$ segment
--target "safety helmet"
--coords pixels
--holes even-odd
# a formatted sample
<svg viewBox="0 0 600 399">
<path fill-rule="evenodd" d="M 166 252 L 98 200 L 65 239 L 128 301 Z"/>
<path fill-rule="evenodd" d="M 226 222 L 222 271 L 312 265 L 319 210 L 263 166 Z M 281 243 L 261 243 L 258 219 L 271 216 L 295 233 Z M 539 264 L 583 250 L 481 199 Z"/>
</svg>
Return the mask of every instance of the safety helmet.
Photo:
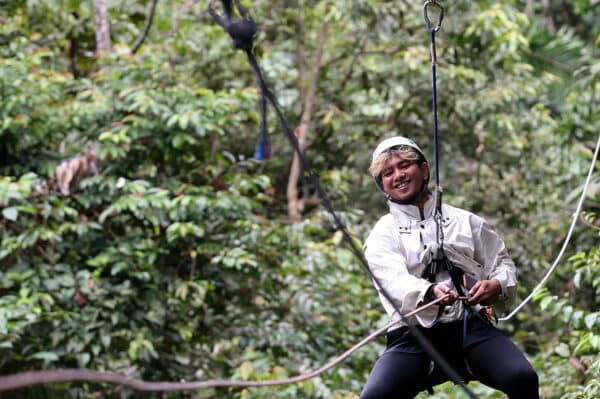
<svg viewBox="0 0 600 399">
<path fill-rule="evenodd" d="M 426 158 L 423 152 L 417 144 L 411 139 L 401 136 L 396 136 L 384 140 L 377 146 L 373 153 L 372 162 L 376 160 L 383 152 L 393 147 L 403 145 L 411 147 L 418 151 L 421 156 L 426 160 Z"/>
</svg>

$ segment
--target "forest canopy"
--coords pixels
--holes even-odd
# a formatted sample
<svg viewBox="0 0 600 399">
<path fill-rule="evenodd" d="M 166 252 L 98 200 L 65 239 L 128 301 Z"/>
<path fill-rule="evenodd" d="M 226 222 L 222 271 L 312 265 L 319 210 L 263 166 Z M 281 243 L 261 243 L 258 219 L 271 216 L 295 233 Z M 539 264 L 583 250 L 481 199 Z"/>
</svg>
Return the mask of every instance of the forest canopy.
<svg viewBox="0 0 600 399">
<path fill-rule="evenodd" d="M 293 151 L 272 108 L 267 111 L 268 158 L 253 157 L 261 134 L 260 93 L 256 78 L 244 53 L 235 49 L 229 36 L 209 15 L 205 1 L 108 0 L 2 0 L 0 12 L 0 375 L 35 370 L 75 368 L 114 372 L 146 381 L 184 381 L 218 379 L 265 380 L 284 378 L 318 368 L 388 321 L 368 275 L 352 252 Z M 483 215 L 502 235 L 518 269 L 521 301 L 536 286 L 561 249 L 578 203 L 600 131 L 600 33 L 598 0 L 455 1 L 442 3 L 447 14 L 436 37 L 441 178 L 445 201 Z M 413 137 L 428 155 L 432 154 L 431 57 L 421 2 L 374 0 L 242 1 L 258 27 L 253 49 L 265 77 L 315 174 L 358 246 L 387 207 L 367 170 L 373 148 L 381 139 L 399 134 Z M 600 396 L 600 177 L 597 162 L 567 251 L 546 285 L 520 313 L 498 326 L 522 348 L 540 376 L 541 398 L 596 398 Z M 356 398 L 385 342 L 379 338 L 334 369 L 308 382 L 273 388 L 224 388 L 148 395 L 159 398 Z M 88 382 L 33 386 L 1 397 L 50 398 L 141 397 L 137 392 L 120 386 Z M 455 398 L 464 395 L 458 387 L 445 383 L 431 398 Z M 499 393 L 473 381 L 470 385 L 480 398 L 500 398 Z"/>
</svg>

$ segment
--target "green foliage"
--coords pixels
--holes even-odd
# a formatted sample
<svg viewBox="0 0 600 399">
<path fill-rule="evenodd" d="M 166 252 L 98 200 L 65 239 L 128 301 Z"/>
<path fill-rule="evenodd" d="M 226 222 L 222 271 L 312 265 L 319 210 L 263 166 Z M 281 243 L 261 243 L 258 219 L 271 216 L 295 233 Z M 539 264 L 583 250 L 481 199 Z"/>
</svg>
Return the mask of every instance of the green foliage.
<svg viewBox="0 0 600 399">
<path fill-rule="evenodd" d="M 371 283 L 321 207 L 306 207 L 304 223 L 284 224 L 286 175 L 291 152 L 272 114 L 268 121 L 274 157 L 265 163 L 250 159 L 259 132 L 258 97 L 254 77 L 242 54 L 234 51 L 227 36 L 199 6 L 182 15 L 186 1 L 160 2 L 146 43 L 134 57 L 128 49 L 143 30 L 148 2 L 110 2 L 111 37 L 116 51 L 100 60 L 95 57 L 93 2 L 53 1 L 12 1 L 0 11 L 0 374 L 44 368 L 73 367 L 115 371 L 152 381 L 224 378 L 263 380 L 293 376 L 319 367 L 385 321 Z M 544 28 L 545 10 L 538 5 L 527 15 L 521 2 L 457 1 L 447 5 L 443 28 L 438 35 L 439 106 L 442 137 L 442 177 L 449 202 L 482 213 L 501 230 L 520 269 L 521 292 L 525 297 L 558 250 L 591 158 L 591 149 L 599 130 L 598 28 L 593 19 L 594 2 L 577 1 L 560 12 L 551 13 L 558 30 Z M 430 154 L 430 57 L 420 4 L 390 1 L 348 1 L 290 2 L 260 0 L 248 4 L 261 29 L 255 47 L 269 84 L 278 96 L 292 127 L 301 113 L 299 87 L 304 88 L 319 39 L 320 27 L 328 23 L 307 154 L 358 243 L 385 207 L 366 171 L 373 145 L 380 138 L 398 133 L 415 137 Z M 561 267 L 536 302 L 504 327 L 525 349 L 542 377 L 542 397 L 598 397 L 600 265 L 595 217 L 600 203 L 598 188 L 593 184 L 585 205 L 589 228 L 576 230 L 568 267 Z M 383 344 L 378 340 L 327 374 L 305 383 L 270 389 L 220 389 L 198 392 L 199 397 L 261 398 L 356 398 Z M 91 384 L 66 384 L 20 391 L 21 398 L 138 397 L 124 388 Z M 436 398 L 463 397 L 460 389 L 448 384 L 437 389 Z M 499 393 L 473 382 L 480 397 L 502 397 Z M 315 187 L 301 181 L 303 195 L 312 196 Z"/>
<path fill-rule="evenodd" d="M 551 359 L 555 359 L 552 364 L 558 370 L 552 370 L 548 384 L 547 390 L 551 390 L 552 397 L 581 398 L 594 398 L 598 391 L 598 367 L 600 359 L 600 312 L 598 312 L 600 279 L 599 267 L 600 261 L 600 251 L 595 247 L 588 253 L 580 252 L 569 259 L 573 278 L 569 285 L 570 290 L 561 297 L 552 294 L 546 289 L 542 290 L 535 298 L 541 310 L 548 315 L 549 322 L 555 325 L 552 329 L 554 337 L 549 337 L 545 347 Z M 554 378 L 559 378 L 562 382 L 558 385 Z M 585 383 L 573 383 L 578 380 Z"/>
</svg>

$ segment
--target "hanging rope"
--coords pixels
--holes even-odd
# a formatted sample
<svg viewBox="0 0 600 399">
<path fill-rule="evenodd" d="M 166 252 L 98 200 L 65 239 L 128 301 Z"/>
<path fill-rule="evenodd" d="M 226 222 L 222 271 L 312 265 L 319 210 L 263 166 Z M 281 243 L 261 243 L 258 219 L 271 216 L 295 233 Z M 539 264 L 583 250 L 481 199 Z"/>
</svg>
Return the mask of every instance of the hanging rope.
<svg viewBox="0 0 600 399">
<path fill-rule="evenodd" d="M 430 279 L 434 277 L 443 265 L 441 263 L 444 258 L 443 251 L 443 242 L 444 236 L 442 222 L 443 217 L 442 212 L 442 189 L 440 184 L 439 169 L 439 135 L 437 105 L 437 76 L 436 72 L 437 62 L 437 56 L 435 40 L 435 34 L 440 30 L 444 15 L 444 9 L 440 4 L 432 0 L 428 0 L 423 7 L 423 12 L 427 30 L 430 35 L 431 44 L 430 45 L 431 60 L 432 80 L 432 104 L 434 155 L 434 171 L 435 189 L 434 193 L 435 201 L 435 206 L 434 219 L 436 226 L 436 235 L 437 251 L 431 264 L 426 270 L 424 278 Z M 429 14 L 432 9 L 437 9 L 437 20 L 433 25 Z"/>
<path fill-rule="evenodd" d="M 318 369 L 290 378 L 277 380 L 263 381 L 212 380 L 192 382 L 149 382 L 130 378 L 122 374 L 78 369 L 67 369 L 26 372 L 0 377 L 0 392 L 13 390 L 35 385 L 55 383 L 74 382 L 83 382 L 81 381 L 104 383 L 126 386 L 137 391 L 154 392 L 168 392 L 223 387 L 233 387 L 242 388 L 278 386 L 299 383 L 316 377 L 341 363 L 359 349 L 389 329 L 395 326 L 400 321 L 392 321 L 369 335 L 345 352 Z M 406 314 L 405 317 L 411 317 L 446 299 L 449 294 L 428 303 Z"/>
<path fill-rule="evenodd" d="M 434 150 L 435 174 L 435 204 L 434 219 L 436 226 L 436 240 L 437 248 L 431 263 L 426 267 L 422 277 L 427 279 L 433 282 L 437 273 L 443 270 L 447 271 L 456 290 L 459 296 L 464 297 L 468 297 L 464 290 L 461 282 L 463 273 L 460 269 L 455 267 L 453 263 L 444 255 L 444 236 L 442 220 L 443 219 L 442 208 L 442 189 L 440 184 L 439 169 L 439 136 L 437 102 L 437 56 L 435 40 L 435 34 L 440 30 L 444 15 L 444 8 L 437 2 L 433 0 L 429 0 L 424 5 L 423 9 L 426 26 L 431 38 L 431 43 L 430 47 L 432 71 L 432 103 Z M 469 305 L 465 304 L 465 308 L 463 317 L 465 323 L 469 314 L 476 314 Z M 434 24 L 430 16 L 430 12 L 435 9 L 437 12 L 437 17 Z"/>
<path fill-rule="evenodd" d="M 582 208 L 596 163 L 600 147 L 600 136 L 599 134 L 591 163 L 575 213 L 573 215 L 571 224 L 562 246 L 555 260 L 542 279 L 531 292 L 511 313 L 504 317 L 497 319 L 500 321 L 506 321 L 510 319 L 522 309 L 544 286 L 558 265 L 567 247 L 570 240 Z"/>
<path fill-rule="evenodd" d="M 218 15 L 212 7 L 212 0 L 208 1 L 208 11 L 211 16 L 229 35 L 232 39 L 234 48 L 243 50 L 246 54 L 257 78 L 259 82 L 261 99 L 260 102 L 260 136 L 255 149 L 254 158 L 257 160 L 263 160 L 270 157 L 270 148 L 267 127 L 267 103 L 266 99 L 268 96 L 266 92 L 267 88 L 253 53 L 253 42 L 257 32 L 257 28 L 256 24 L 249 15 L 247 9 L 242 6 L 239 0 L 235 0 L 235 5 L 241 18 L 236 20 L 234 17 L 234 8 L 231 0 L 226 1 L 222 1 L 223 11 L 223 15 Z"/>
</svg>

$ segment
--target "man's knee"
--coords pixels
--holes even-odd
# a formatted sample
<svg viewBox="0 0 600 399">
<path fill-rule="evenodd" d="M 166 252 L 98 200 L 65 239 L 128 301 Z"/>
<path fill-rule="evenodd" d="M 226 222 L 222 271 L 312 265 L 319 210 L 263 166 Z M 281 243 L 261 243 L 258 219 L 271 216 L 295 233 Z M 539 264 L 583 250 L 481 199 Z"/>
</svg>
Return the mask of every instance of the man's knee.
<svg viewBox="0 0 600 399">
<path fill-rule="evenodd" d="M 375 386 L 372 384 L 367 384 L 364 388 L 361 394 L 360 399 L 384 399 L 393 397 L 393 393 L 386 384 L 380 384 L 379 386 Z"/>
<path fill-rule="evenodd" d="M 522 367 L 515 371 L 514 379 L 516 380 L 519 385 L 535 388 L 537 391 L 539 384 L 538 375 L 534 369 L 530 365 L 526 365 L 529 367 Z"/>
<path fill-rule="evenodd" d="M 534 369 L 528 364 L 523 364 L 518 367 L 511 368 L 511 370 L 507 378 L 507 383 L 516 383 L 519 385 L 538 386 L 538 376 Z"/>
<path fill-rule="evenodd" d="M 503 387 L 503 391 L 508 394 L 510 398 L 530 398 L 534 399 L 538 397 L 539 393 L 539 383 L 538 376 L 534 369 L 527 363 L 519 366 L 520 367 L 514 367 L 504 373 L 502 380 L 500 383 Z"/>
</svg>

